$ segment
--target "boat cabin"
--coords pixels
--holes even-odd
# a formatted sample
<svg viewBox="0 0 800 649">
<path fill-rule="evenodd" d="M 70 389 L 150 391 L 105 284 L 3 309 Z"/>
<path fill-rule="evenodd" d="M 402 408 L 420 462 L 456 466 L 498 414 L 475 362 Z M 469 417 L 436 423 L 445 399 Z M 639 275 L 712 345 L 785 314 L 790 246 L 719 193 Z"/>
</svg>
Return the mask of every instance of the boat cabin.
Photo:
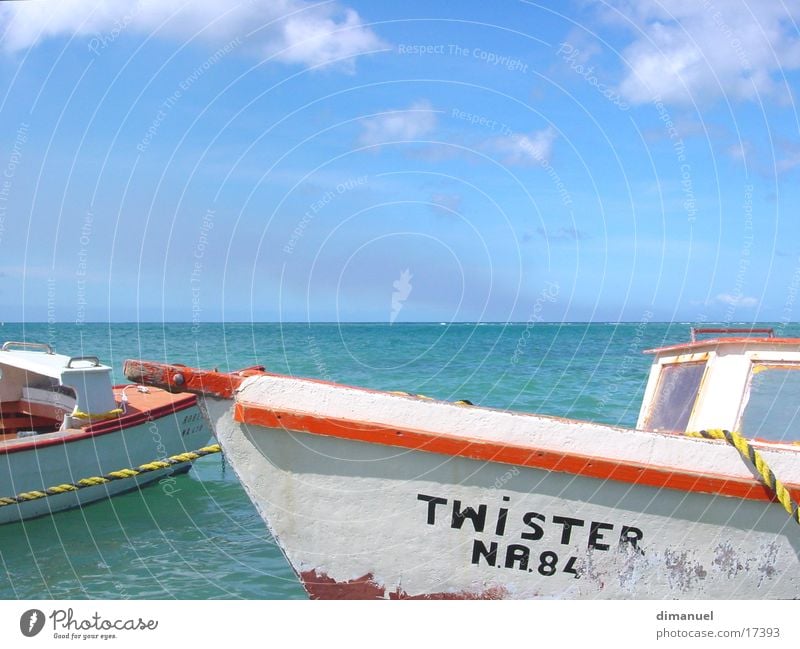
<svg viewBox="0 0 800 649">
<path fill-rule="evenodd" d="M 68 428 L 75 428 L 90 423 L 94 415 L 111 411 L 117 407 L 112 386 L 111 368 L 101 364 L 96 356 L 73 357 L 56 354 L 50 344 L 7 342 L 0 348 L 0 438 L 5 438 L 52 432 Z"/>
<path fill-rule="evenodd" d="M 738 432 L 747 438 L 781 442 L 800 442 L 800 338 L 776 338 L 772 329 L 693 328 L 690 342 L 646 351 L 654 357 L 640 412 L 637 428 L 648 430 L 686 432 L 707 429 L 725 429 Z M 726 337 L 699 339 L 698 335 L 726 333 Z"/>
</svg>

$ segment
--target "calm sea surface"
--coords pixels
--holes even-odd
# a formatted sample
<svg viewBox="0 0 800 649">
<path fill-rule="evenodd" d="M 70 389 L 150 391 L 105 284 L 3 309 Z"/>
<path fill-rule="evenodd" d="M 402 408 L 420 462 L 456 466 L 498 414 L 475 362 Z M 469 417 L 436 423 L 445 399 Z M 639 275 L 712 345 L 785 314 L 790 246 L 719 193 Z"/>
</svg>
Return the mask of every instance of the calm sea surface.
<svg viewBox="0 0 800 649">
<path fill-rule="evenodd" d="M 82 325 L 6 324 L 0 328 L 2 339 L 52 343 L 61 354 L 91 354 L 115 368 L 117 382 L 125 382 L 121 370 L 124 359 L 135 358 L 173 362 L 228 371 L 259 363 L 274 371 L 382 389 L 402 390 L 444 399 L 469 399 L 475 404 L 571 417 L 627 426 L 634 426 L 650 363 L 641 350 L 688 339 L 689 325 L 653 323 L 599 324 L 312 324 L 93 324 Z M 303 598 L 305 594 L 233 474 L 218 455 L 198 461 L 187 475 L 177 477 L 174 495 L 153 487 L 51 517 L 0 527 L 0 599 L 122 598 L 185 599 L 230 598 Z M 800 326 L 791 324 L 782 333 L 800 336 Z"/>
</svg>

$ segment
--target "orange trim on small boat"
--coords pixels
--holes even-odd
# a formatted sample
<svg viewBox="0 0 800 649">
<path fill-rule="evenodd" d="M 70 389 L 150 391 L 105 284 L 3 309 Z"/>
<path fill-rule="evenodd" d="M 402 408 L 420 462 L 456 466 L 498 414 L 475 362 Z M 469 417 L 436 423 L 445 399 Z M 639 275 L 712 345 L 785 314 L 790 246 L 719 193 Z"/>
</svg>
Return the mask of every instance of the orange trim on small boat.
<svg viewBox="0 0 800 649">
<path fill-rule="evenodd" d="M 269 428 L 300 432 L 440 454 L 566 473 L 605 480 L 611 480 L 653 487 L 721 495 L 753 500 L 774 501 L 774 495 L 766 486 L 758 481 L 719 475 L 694 473 L 666 467 L 654 467 L 518 445 L 389 426 L 339 418 L 321 417 L 300 412 L 273 409 L 247 402 L 236 402 L 233 419 L 241 423 Z M 794 499 L 800 498 L 800 485 L 786 485 Z"/>
<path fill-rule="evenodd" d="M 79 432 L 53 437 L 41 437 L 37 436 L 29 437 L 17 443 L 12 440 L 5 440 L 13 443 L 0 447 L 0 456 L 25 451 L 59 445 L 67 444 L 119 431 L 162 418 L 195 406 L 197 402 L 196 396 L 192 394 L 182 394 L 180 395 L 170 395 L 170 402 L 160 406 L 147 410 L 133 412 L 111 419 L 98 422 L 84 428 Z"/>
</svg>

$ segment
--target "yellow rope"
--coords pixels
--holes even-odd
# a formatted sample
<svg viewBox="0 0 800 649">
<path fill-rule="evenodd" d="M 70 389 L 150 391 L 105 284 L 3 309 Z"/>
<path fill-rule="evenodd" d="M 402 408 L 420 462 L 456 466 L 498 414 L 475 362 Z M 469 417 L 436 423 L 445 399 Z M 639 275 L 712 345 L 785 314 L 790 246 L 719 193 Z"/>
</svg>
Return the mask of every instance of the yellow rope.
<svg viewBox="0 0 800 649">
<path fill-rule="evenodd" d="M 696 432 L 686 432 L 686 436 L 723 440 L 734 446 L 741 456 L 753 466 L 763 482 L 774 494 L 776 498 L 796 523 L 800 524 L 800 511 L 797 504 L 793 500 L 789 492 L 780 480 L 776 476 L 758 451 L 739 433 L 721 429 L 709 429 Z"/>
<path fill-rule="evenodd" d="M 100 420 L 109 419 L 117 417 L 123 413 L 123 409 L 116 408 L 103 413 L 88 413 L 76 410 L 70 416 L 81 419 L 87 419 Z"/>
<path fill-rule="evenodd" d="M 85 478 L 72 483 L 58 485 L 39 491 L 24 492 L 10 497 L 0 497 L 0 507 L 26 502 L 73 491 L 114 481 L 135 477 L 144 473 L 156 471 L 180 464 L 192 461 L 204 456 L 220 452 L 220 447 L 217 443 L 194 451 L 178 454 L 162 460 L 157 460 L 140 466 L 136 468 L 126 468 L 111 472 L 104 475 Z"/>
</svg>

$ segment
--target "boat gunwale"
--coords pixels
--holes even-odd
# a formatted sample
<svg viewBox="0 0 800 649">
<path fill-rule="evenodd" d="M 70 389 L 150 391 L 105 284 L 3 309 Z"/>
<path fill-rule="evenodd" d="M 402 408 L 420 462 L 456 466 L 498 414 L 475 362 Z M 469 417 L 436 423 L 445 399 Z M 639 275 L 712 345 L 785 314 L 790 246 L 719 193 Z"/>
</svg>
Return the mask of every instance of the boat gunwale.
<svg viewBox="0 0 800 649">
<path fill-rule="evenodd" d="M 229 373 L 150 361 L 128 360 L 126 364 L 160 370 L 161 374 L 159 378 L 135 376 L 135 381 L 162 389 L 178 390 L 183 393 L 246 404 L 250 407 L 267 407 L 240 399 L 237 394 L 252 380 L 264 377 L 301 381 L 314 384 L 380 395 L 390 395 L 395 398 L 419 400 L 459 407 L 465 406 L 453 401 L 420 395 L 354 385 L 313 377 L 288 375 L 266 370 L 250 373 L 246 370 Z M 687 436 L 685 432 L 620 426 L 603 422 L 576 419 L 554 415 L 484 405 L 468 404 L 472 408 L 522 417 L 541 418 L 570 424 L 590 424 L 610 427 L 628 432 L 638 432 L 704 441 L 718 444 L 720 440 L 701 440 Z M 749 438 L 756 446 L 769 449 L 796 452 L 800 452 L 800 442 L 796 443 L 758 438 Z M 174 375 L 179 372 L 188 375 L 182 384 L 175 383 Z M 800 338 L 795 339 L 800 346 Z"/>
<path fill-rule="evenodd" d="M 754 477 L 750 479 L 730 475 L 703 473 L 684 470 L 675 467 L 647 465 L 626 460 L 611 459 L 525 445 L 422 430 L 343 418 L 325 417 L 306 412 L 272 408 L 254 402 L 236 401 L 233 415 L 236 422 L 266 428 L 305 433 L 348 440 L 512 465 L 521 466 L 652 487 L 737 497 L 750 500 L 775 501 L 775 496 L 770 489 Z M 645 433 L 683 438 L 689 443 L 706 443 L 724 445 L 724 441 L 687 437 L 679 433 L 654 432 L 635 429 L 619 429 L 633 433 Z M 782 451 L 800 453 L 800 447 L 768 442 L 764 446 Z M 800 499 L 800 483 L 786 485 L 795 500 Z M 546 417 L 569 422 L 558 417 Z"/>
<path fill-rule="evenodd" d="M 771 490 L 755 477 L 749 478 L 720 474 L 707 474 L 670 467 L 639 464 L 631 461 L 606 459 L 554 450 L 394 426 L 342 418 L 326 417 L 298 410 L 270 408 L 241 398 L 241 391 L 261 377 L 295 380 L 367 393 L 389 395 L 395 398 L 418 400 L 419 396 L 411 394 L 393 394 L 389 391 L 343 384 L 319 378 L 292 376 L 268 371 L 229 373 L 149 361 L 127 360 L 126 374 L 130 380 L 234 402 L 233 416 L 236 422 L 384 445 L 494 462 L 538 468 L 650 486 L 731 496 L 754 500 L 774 501 L 775 497 Z M 527 412 L 481 406 L 467 407 L 524 417 L 541 418 L 565 423 L 607 426 L 628 433 L 637 433 L 685 439 L 688 443 L 727 444 L 723 441 L 690 437 L 679 431 L 652 431 Z M 753 440 L 757 447 L 790 453 L 800 453 L 800 446 L 771 440 Z M 410 444 L 408 440 L 419 437 L 453 447 L 437 449 L 438 444 Z M 800 484 L 788 483 L 787 487 L 795 499 L 800 499 Z M 446 400 L 430 399 L 434 403 L 446 404 L 458 408 L 465 407 Z M 505 449 L 521 455 L 510 459 L 501 459 Z M 530 459 L 537 455 L 550 459 L 539 466 Z M 303 424 L 297 428 L 285 425 L 295 416 Z M 465 446 L 484 450 L 475 455 L 467 452 Z M 319 431 L 319 423 L 329 422 L 331 426 L 324 431 Z M 386 438 L 382 442 L 375 439 L 375 431 Z M 353 436 L 345 435 L 348 429 L 359 432 Z M 137 369 L 138 373 L 128 374 L 128 367 Z M 626 470 L 641 475 L 621 475 Z M 182 374 L 181 382 L 175 380 L 176 374 Z M 792 339 L 800 346 L 800 338 Z M 571 465 L 569 469 L 564 466 L 563 461 Z M 486 452 L 490 447 L 495 453 Z M 600 465 L 605 471 L 598 472 Z"/>
</svg>

